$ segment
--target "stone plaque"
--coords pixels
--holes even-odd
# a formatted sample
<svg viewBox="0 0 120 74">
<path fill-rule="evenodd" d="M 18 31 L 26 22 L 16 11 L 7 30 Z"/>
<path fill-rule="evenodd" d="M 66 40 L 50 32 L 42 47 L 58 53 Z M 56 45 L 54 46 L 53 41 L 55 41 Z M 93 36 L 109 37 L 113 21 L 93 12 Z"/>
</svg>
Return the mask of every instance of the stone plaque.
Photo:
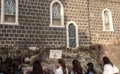
<svg viewBox="0 0 120 74">
<path fill-rule="evenodd" d="M 50 53 L 49 58 L 59 59 L 62 58 L 62 50 L 50 50 Z"/>
<path fill-rule="evenodd" d="M 29 47 L 29 49 L 35 51 L 36 49 L 36 47 Z"/>
</svg>

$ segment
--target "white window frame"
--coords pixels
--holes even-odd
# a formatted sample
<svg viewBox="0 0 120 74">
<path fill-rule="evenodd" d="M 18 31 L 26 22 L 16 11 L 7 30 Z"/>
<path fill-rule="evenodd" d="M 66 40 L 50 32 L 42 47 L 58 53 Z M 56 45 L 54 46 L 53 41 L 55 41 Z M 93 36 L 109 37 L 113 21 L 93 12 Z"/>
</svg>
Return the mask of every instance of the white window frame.
<svg viewBox="0 0 120 74">
<path fill-rule="evenodd" d="M 58 0 L 56 0 L 52 1 L 52 3 L 50 5 L 50 27 L 64 27 L 64 8 L 62 3 Z M 61 21 L 61 25 L 59 26 L 57 26 L 53 25 L 52 20 L 53 22 L 52 12 L 52 8 L 54 3 L 57 3 L 55 2 L 59 3 L 61 8 L 60 11 L 61 19 L 60 17 Z"/>
<path fill-rule="evenodd" d="M 75 26 L 76 34 L 76 47 L 75 48 L 79 47 L 79 43 L 78 34 L 78 28 L 77 24 L 73 21 L 71 21 L 67 23 L 66 27 L 67 33 L 66 32 L 67 38 L 67 48 L 71 48 L 69 46 L 69 30 L 68 32 L 69 28 L 69 25 L 72 24 Z"/>
<path fill-rule="evenodd" d="M 0 24 L 3 24 L 14 25 L 18 25 L 18 0 L 14 0 L 17 2 L 15 2 L 16 4 L 16 11 L 15 18 L 15 22 L 4 22 L 5 19 L 4 15 L 5 17 L 4 10 L 4 1 L 6 0 L 1 0 L 1 15 L 0 19 L 1 17 Z"/>
<path fill-rule="evenodd" d="M 103 31 L 114 31 L 113 26 L 112 14 L 109 9 L 108 10 L 107 8 L 103 10 L 102 13 L 103 26 Z M 108 11 L 109 19 L 109 21 L 110 29 L 108 30 L 105 29 L 105 21 L 104 17 L 105 19 L 104 12 L 107 11 Z"/>
</svg>

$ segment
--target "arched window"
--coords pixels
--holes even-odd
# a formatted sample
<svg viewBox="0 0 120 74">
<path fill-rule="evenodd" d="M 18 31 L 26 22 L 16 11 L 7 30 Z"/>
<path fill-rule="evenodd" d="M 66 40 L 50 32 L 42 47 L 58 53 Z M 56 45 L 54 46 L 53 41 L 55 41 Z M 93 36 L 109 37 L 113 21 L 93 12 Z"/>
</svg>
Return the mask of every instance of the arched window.
<svg viewBox="0 0 120 74">
<path fill-rule="evenodd" d="M 1 0 L 1 4 L 0 2 L 1 6 L 1 21 L 0 19 L 1 23 L 10 24 L 14 24 L 18 23 L 18 0 Z"/>
<path fill-rule="evenodd" d="M 79 44 L 78 40 L 79 42 L 78 37 L 78 28 L 76 23 L 72 21 L 70 21 L 67 25 L 66 29 L 67 27 L 67 34 L 66 32 L 67 36 L 67 48 L 75 48 L 79 46 L 78 42 Z"/>
<path fill-rule="evenodd" d="M 51 3 L 50 8 L 50 26 L 53 27 L 64 27 L 64 11 L 62 3 L 58 0 L 55 0 Z"/>
<path fill-rule="evenodd" d="M 1 12 L 2 8 L 1 5 L 2 7 L 2 1 L 0 0 L 0 23 L 1 21 L 1 13 L 2 11 Z"/>
<path fill-rule="evenodd" d="M 113 27 L 112 16 L 112 15 L 109 9 L 104 9 L 102 13 L 103 25 L 103 31 L 114 31 Z"/>
</svg>

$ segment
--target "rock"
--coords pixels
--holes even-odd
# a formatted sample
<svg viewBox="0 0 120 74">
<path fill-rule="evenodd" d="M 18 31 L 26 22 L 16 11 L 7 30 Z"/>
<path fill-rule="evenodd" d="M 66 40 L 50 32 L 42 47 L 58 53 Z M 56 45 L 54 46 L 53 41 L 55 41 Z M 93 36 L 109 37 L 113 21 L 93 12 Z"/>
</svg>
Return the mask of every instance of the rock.
<svg viewBox="0 0 120 74">
<path fill-rule="evenodd" d="M 113 64 L 115 64 L 120 70 L 120 61 L 119 63 L 120 59 L 120 39 L 113 39 L 115 40 L 110 40 L 103 43 L 104 46 L 103 47 L 104 49 L 103 50 L 105 55 L 109 57 Z"/>
</svg>

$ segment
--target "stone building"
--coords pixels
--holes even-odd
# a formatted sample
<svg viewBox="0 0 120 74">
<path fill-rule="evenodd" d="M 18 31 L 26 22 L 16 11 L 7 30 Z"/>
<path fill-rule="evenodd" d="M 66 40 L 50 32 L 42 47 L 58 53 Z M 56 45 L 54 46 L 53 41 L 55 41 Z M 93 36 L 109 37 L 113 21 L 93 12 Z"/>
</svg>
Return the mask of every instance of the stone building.
<svg viewBox="0 0 120 74">
<path fill-rule="evenodd" d="M 103 42 L 104 41 L 113 39 L 118 38 L 120 37 L 120 25 L 119 27 L 120 20 L 119 22 L 120 16 L 119 18 L 120 12 L 120 0 L 0 0 L 0 6 L 1 4 L 0 11 L 0 17 L 1 15 L 0 22 L 0 47 L 30 47 L 51 48 L 74 48 L 82 46 L 89 46 L 92 44 L 99 44 Z"/>
<path fill-rule="evenodd" d="M 105 50 L 106 55 L 110 56 L 116 65 L 118 64 L 120 69 L 119 60 L 120 56 L 118 56 L 120 51 L 119 49 L 120 43 L 120 25 L 119 27 L 120 19 L 120 0 L 0 0 L 0 49 L 7 48 L 8 50 L 12 48 L 17 48 L 36 47 L 44 49 L 56 49 L 75 48 L 84 46 L 101 45 L 109 44 L 108 47 L 112 47 Z M 82 60 L 84 55 L 86 55 L 87 54 L 83 52 Z M 79 56 L 82 56 L 81 52 Z M 97 52 L 95 55 L 96 56 Z M 114 59 L 112 58 L 115 57 Z"/>
</svg>

